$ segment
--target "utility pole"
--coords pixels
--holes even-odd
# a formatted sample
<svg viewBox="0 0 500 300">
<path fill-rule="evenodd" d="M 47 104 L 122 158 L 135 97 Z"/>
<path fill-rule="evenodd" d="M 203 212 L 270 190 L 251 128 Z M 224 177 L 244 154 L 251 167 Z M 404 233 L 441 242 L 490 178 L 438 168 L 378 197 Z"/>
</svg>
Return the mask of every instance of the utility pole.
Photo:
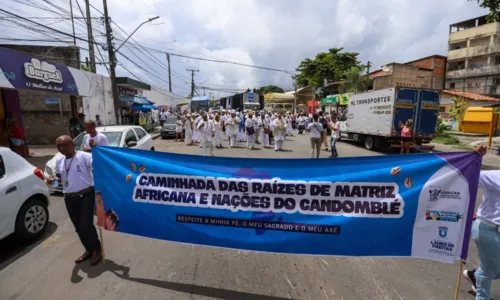
<svg viewBox="0 0 500 300">
<path fill-rule="evenodd" d="M 195 97 L 194 96 L 195 85 L 194 82 L 194 74 L 195 72 L 199 72 L 199 70 L 190 69 L 186 69 L 186 71 L 191 72 L 192 81 L 191 84 L 191 98 Z"/>
<path fill-rule="evenodd" d="M 118 95 L 118 91 L 116 83 L 116 75 L 115 68 L 116 60 L 112 40 L 113 39 L 109 16 L 108 13 L 107 0 L 103 0 L 104 20 L 106 28 L 106 32 L 108 53 L 110 64 L 110 73 L 112 89 L 113 100 L 117 124 L 121 124 L 120 104 Z M 88 4 L 88 0 L 86 0 L 87 6 Z M 88 18 L 89 22 L 90 20 L 89 16 Z"/>
<path fill-rule="evenodd" d="M 295 115 L 297 112 L 297 89 L 296 80 L 294 80 L 294 91 L 295 89 L 294 96 L 294 107 L 293 111 Z"/>
<path fill-rule="evenodd" d="M 170 57 L 169 53 L 166 54 L 167 58 L 168 66 L 169 84 L 169 92 L 172 93 L 172 89 L 171 76 L 171 70 Z"/>
<path fill-rule="evenodd" d="M 74 22 L 73 8 L 72 4 L 72 0 L 69 1 L 70 5 L 70 11 L 71 15 L 72 29 L 74 45 L 76 45 L 76 38 Z"/>
<path fill-rule="evenodd" d="M 94 49 L 92 25 L 90 7 L 89 0 L 85 0 L 86 10 L 86 18 L 88 37 L 88 42 L 89 52 L 91 71 L 92 72 L 96 73 L 96 65 Z M 107 10 L 106 3 L 104 6 L 107 12 Z M 104 0 L 104 4 L 105 3 L 107 2 Z"/>
<path fill-rule="evenodd" d="M 369 60 L 367 63 L 367 75 L 369 75 L 370 71 L 371 63 Z"/>
<path fill-rule="evenodd" d="M 205 91 L 206 88 L 205 87 L 201 88 L 203 89 L 203 96 L 206 96 Z"/>
</svg>

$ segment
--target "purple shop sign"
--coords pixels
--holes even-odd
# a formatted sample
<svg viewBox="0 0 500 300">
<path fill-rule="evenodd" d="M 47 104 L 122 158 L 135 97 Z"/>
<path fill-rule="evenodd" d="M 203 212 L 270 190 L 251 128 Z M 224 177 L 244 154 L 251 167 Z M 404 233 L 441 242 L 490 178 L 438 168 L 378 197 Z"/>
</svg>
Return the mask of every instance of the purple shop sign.
<svg viewBox="0 0 500 300">
<path fill-rule="evenodd" d="M 24 53 L 0 47 L 0 88 L 21 89 L 25 89 L 75 95 L 80 95 L 74 77 L 74 73 L 82 73 L 82 71 L 58 64 L 53 63 L 38 59 Z"/>
</svg>

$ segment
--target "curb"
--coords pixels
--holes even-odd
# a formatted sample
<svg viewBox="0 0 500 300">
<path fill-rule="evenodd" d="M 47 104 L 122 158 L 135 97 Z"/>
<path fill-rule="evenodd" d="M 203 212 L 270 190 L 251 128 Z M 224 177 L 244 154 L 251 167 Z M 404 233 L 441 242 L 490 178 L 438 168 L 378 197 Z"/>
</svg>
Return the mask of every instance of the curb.
<svg viewBox="0 0 500 300">
<path fill-rule="evenodd" d="M 156 133 L 158 134 L 151 134 L 153 140 L 154 140 L 158 139 L 161 135 L 161 133 Z"/>
</svg>

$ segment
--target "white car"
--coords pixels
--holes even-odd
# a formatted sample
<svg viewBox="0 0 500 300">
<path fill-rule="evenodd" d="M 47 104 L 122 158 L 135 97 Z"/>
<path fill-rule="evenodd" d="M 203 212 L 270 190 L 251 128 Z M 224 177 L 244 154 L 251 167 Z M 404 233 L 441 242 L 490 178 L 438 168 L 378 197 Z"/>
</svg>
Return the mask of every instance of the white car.
<svg viewBox="0 0 500 300">
<path fill-rule="evenodd" d="M 26 240 L 31 240 L 35 239 L 41 235 L 47 227 L 49 220 L 49 213 L 48 208 L 50 195 L 41 170 L 32 165 L 16 153 L 5 147 L 0 147 L 0 240 L 14 233 L 19 237 Z"/>
<path fill-rule="evenodd" d="M 108 145 L 123 148 L 130 148 L 155 151 L 152 138 L 141 126 L 120 126 L 107 126 L 97 127 L 96 130 L 106 136 L 108 140 Z M 46 179 L 51 176 L 57 176 L 55 169 L 55 164 L 58 157 L 63 154 L 57 153 L 53 158 L 46 163 L 45 169 L 43 174 Z M 74 139 L 75 147 L 78 150 L 82 149 L 83 139 L 86 133 L 84 131 Z M 62 192 L 62 184 L 59 180 L 59 186 L 55 187 L 51 186 L 50 188 L 51 192 Z"/>
</svg>

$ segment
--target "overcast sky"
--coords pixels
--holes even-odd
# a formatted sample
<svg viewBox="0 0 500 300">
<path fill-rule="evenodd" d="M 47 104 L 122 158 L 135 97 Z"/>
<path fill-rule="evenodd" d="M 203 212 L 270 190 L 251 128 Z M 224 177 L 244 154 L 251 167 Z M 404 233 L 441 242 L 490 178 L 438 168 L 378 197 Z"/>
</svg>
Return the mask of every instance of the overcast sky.
<svg viewBox="0 0 500 300">
<path fill-rule="evenodd" d="M 346 51 L 359 52 L 362 63 L 371 61 L 374 69 L 388 62 L 403 62 L 434 54 L 446 55 L 449 24 L 488 13 L 474 1 L 458 0 L 378 0 L 181 0 L 108 0 L 109 12 L 113 20 L 129 34 L 139 24 L 150 17 L 161 16 L 158 20 L 144 26 L 133 36 L 135 41 L 146 47 L 187 55 L 231 61 L 293 71 L 303 59 L 334 47 L 343 47 Z M 195 75 L 196 85 L 219 89 L 240 90 L 271 84 L 279 85 L 288 91 L 293 85 L 289 75 L 284 73 L 176 57 L 172 57 L 174 93 L 187 96 L 190 86 L 190 75 L 185 68 L 200 69 Z M 149 51 L 156 59 L 146 57 L 131 46 L 126 46 L 121 52 L 156 76 L 150 74 L 119 55 L 118 61 L 135 75 L 153 85 L 168 89 L 166 67 L 159 62 L 166 64 L 165 54 Z M 10 3 L 16 10 L 32 16 L 43 15 L 35 8 Z M 70 31 L 71 26 L 69 22 L 50 25 Z M 134 77 L 120 65 L 117 70 L 118 75 Z M 77 34 L 85 37 L 85 26 L 77 23 Z M 103 31 L 103 27 L 99 20 L 94 19 L 94 30 Z M 102 11 L 102 0 L 90 0 L 92 4 Z M 69 0 L 53 0 L 62 7 L 69 6 Z M 123 34 L 113 24 L 117 39 L 123 38 Z M 104 38 L 96 32 L 96 40 L 104 42 Z M 108 74 L 102 66 L 98 68 L 99 73 Z M 93 17 L 100 17 L 99 13 L 93 10 Z M 79 46 L 86 47 L 86 42 L 78 42 Z M 79 12 L 74 0 L 75 14 Z M 84 10 L 84 1 L 78 1 Z M 82 56 L 88 56 L 87 52 L 82 51 Z M 46 24 L 50 21 L 39 21 Z M 43 14 L 51 15 L 43 10 Z"/>
</svg>

